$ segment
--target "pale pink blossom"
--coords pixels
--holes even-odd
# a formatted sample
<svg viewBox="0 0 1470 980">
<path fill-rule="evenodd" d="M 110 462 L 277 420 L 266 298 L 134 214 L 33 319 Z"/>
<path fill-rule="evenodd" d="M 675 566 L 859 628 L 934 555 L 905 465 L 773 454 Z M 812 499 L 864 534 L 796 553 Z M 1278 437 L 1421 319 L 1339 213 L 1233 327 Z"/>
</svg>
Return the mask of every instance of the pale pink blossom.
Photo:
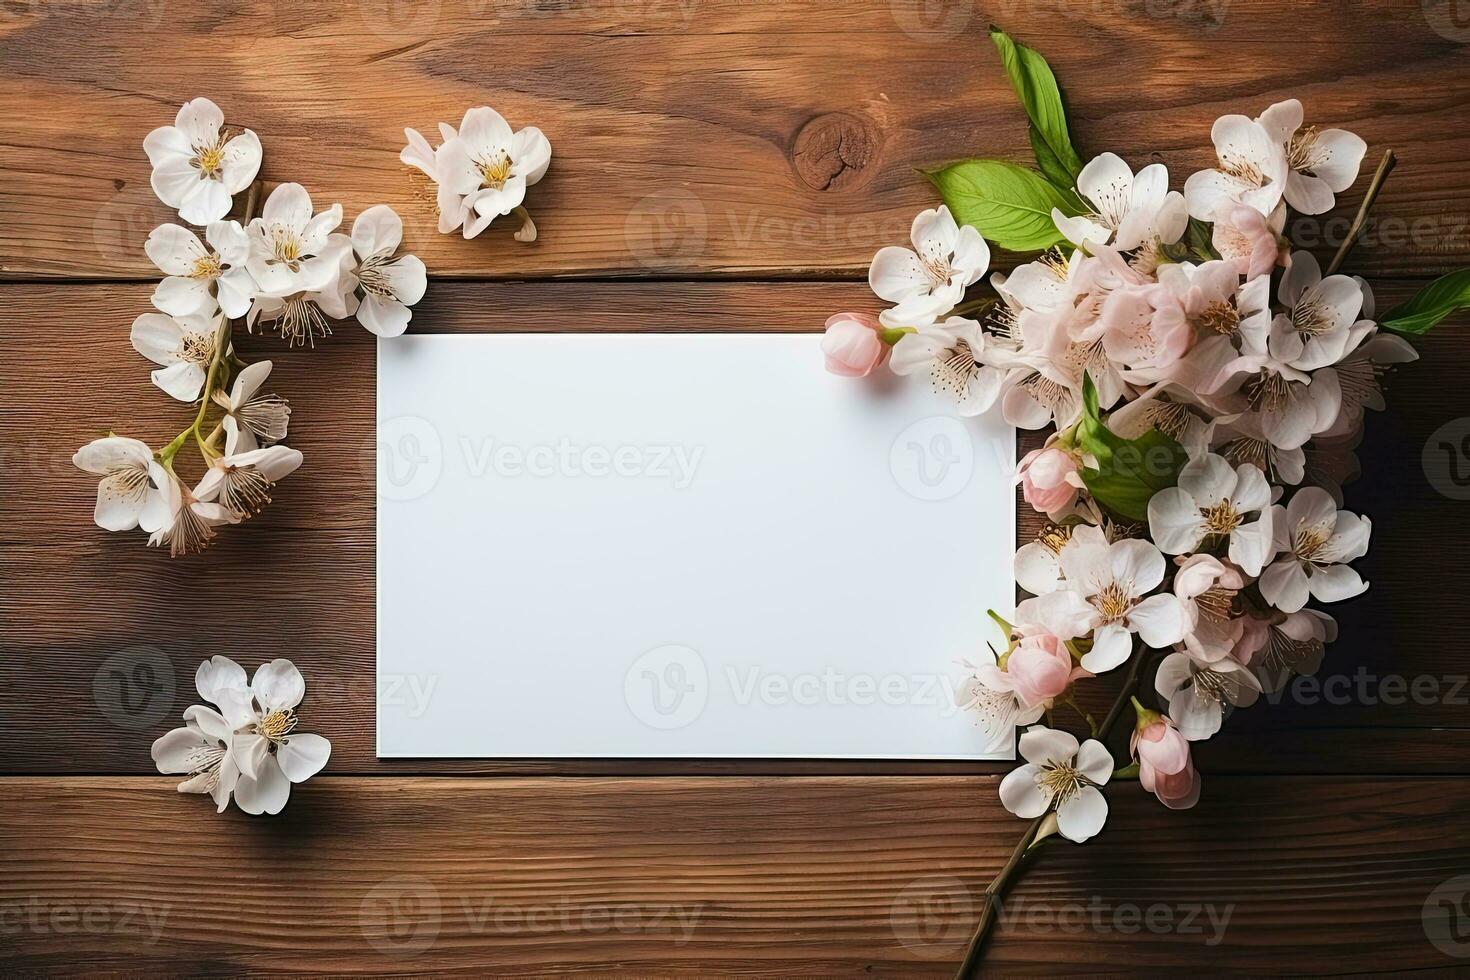
<svg viewBox="0 0 1470 980">
<path fill-rule="evenodd" d="M 1062 449 L 1052 446 L 1031 451 L 1024 456 L 1018 467 L 1025 501 L 1040 513 L 1056 514 L 1065 511 L 1076 501 L 1081 483 L 1077 459 Z"/>
<path fill-rule="evenodd" d="M 826 330 L 821 345 L 826 368 L 831 373 L 846 377 L 865 377 L 886 360 L 890 349 L 879 336 L 879 325 L 876 317 L 858 313 L 839 313 L 826 320 Z"/>
<path fill-rule="evenodd" d="M 1281 237 L 1286 215 L 1285 206 L 1278 206 L 1268 218 L 1256 209 L 1228 201 L 1216 213 L 1212 231 L 1212 244 L 1223 259 L 1229 261 L 1240 274 L 1252 279 L 1269 274 L 1276 265 L 1290 266 L 1290 254 Z"/>
</svg>

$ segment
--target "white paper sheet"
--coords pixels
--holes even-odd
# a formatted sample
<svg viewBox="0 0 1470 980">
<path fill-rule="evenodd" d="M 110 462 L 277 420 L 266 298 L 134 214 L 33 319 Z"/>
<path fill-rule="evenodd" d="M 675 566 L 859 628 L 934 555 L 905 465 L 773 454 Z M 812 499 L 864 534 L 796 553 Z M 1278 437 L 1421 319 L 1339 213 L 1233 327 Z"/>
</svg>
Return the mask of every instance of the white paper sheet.
<svg viewBox="0 0 1470 980">
<path fill-rule="evenodd" d="M 385 757 L 590 757 L 1013 758 L 1013 737 L 991 741 L 952 697 L 964 674 L 956 659 L 984 660 L 996 635 L 984 613 L 1013 603 L 1014 431 L 995 418 L 958 420 L 929 392 L 926 379 L 842 380 L 823 371 L 817 335 L 407 335 L 378 343 L 377 552 L 378 755 Z"/>
</svg>

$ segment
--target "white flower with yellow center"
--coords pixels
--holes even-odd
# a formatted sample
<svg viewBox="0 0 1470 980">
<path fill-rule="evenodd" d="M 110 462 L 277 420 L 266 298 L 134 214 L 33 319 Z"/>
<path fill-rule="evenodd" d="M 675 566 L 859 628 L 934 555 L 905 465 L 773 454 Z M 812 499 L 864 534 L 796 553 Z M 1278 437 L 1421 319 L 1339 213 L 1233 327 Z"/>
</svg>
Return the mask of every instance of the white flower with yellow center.
<svg viewBox="0 0 1470 980">
<path fill-rule="evenodd" d="M 1289 171 L 1284 190 L 1285 202 L 1302 214 L 1313 215 L 1330 211 L 1335 203 L 1335 194 L 1345 191 L 1356 181 L 1367 144 L 1355 134 L 1339 129 L 1318 130 L 1314 127 L 1301 128 L 1305 117 L 1300 100 L 1290 99 L 1270 106 L 1256 119 L 1276 143 L 1284 148 Z"/>
<path fill-rule="evenodd" d="M 1150 498 L 1147 508 L 1150 536 L 1164 554 L 1181 555 L 1200 551 L 1203 546 L 1225 544 L 1230 560 L 1250 576 L 1258 576 L 1265 562 L 1273 556 L 1271 490 L 1261 469 L 1246 462 L 1235 466 L 1219 455 L 1207 453 L 1190 460 L 1181 468 L 1176 486 L 1160 490 Z"/>
<path fill-rule="evenodd" d="M 387 205 L 377 205 L 361 213 L 352 224 L 351 243 L 358 262 L 351 275 L 362 295 L 356 313 L 357 319 L 369 332 L 381 337 L 397 337 L 405 331 L 411 318 L 409 307 L 421 300 L 427 285 L 425 265 L 411 253 L 394 259 L 394 254 L 402 240 L 402 222 L 398 215 Z"/>
<path fill-rule="evenodd" d="M 485 221 L 476 224 L 474 234 L 496 217 L 509 214 L 523 204 L 527 187 L 540 181 L 549 167 L 552 145 L 537 127 L 526 127 L 515 132 L 499 113 L 485 105 L 466 111 L 458 130 L 445 131 L 446 139 L 434 155 L 434 178 L 447 193 L 461 197 L 465 208 L 461 220 L 466 223 L 465 236 L 472 237 L 467 211 L 471 211 Z M 440 197 L 441 227 L 446 198 Z"/>
<path fill-rule="evenodd" d="M 1180 239 L 1188 223 L 1183 195 L 1168 189 L 1168 174 L 1164 164 L 1149 164 L 1135 175 L 1127 163 L 1114 153 L 1103 153 L 1084 166 L 1077 178 L 1076 191 L 1095 209 L 1089 214 L 1071 217 L 1054 208 L 1051 214 L 1058 229 L 1073 244 L 1110 244 L 1120 251 L 1130 251 L 1146 244 L 1153 246 L 1173 244 Z"/>
<path fill-rule="evenodd" d="M 248 129 L 232 137 L 223 128 L 223 112 L 207 98 L 198 98 L 184 104 L 176 115 L 175 125 L 156 128 L 146 137 L 143 145 L 152 165 L 151 184 L 159 200 L 177 210 L 182 219 L 192 224 L 202 226 L 221 219 L 229 212 L 233 195 L 247 188 L 256 178 L 262 158 L 261 144 L 255 133 Z"/>
<path fill-rule="evenodd" d="M 145 313 L 135 319 L 130 334 L 131 343 L 137 352 L 162 367 L 150 373 L 154 384 L 177 400 L 188 402 L 198 399 L 205 382 L 209 365 L 215 354 L 220 321 L 218 315 L 206 316 L 195 314 L 175 317 L 164 313 Z"/>
<path fill-rule="evenodd" d="M 974 416 L 987 411 L 999 396 L 1006 371 L 986 363 L 987 350 L 986 339 L 978 322 L 960 317 L 950 317 L 942 323 L 928 324 L 902 336 L 893 347 L 890 368 L 897 374 L 927 373 L 931 379 L 933 391 L 946 401 L 953 404 L 961 416 Z"/>
<path fill-rule="evenodd" d="M 250 250 L 247 266 L 263 298 L 285 299 L 299 293 L 326 291 L 332 288 L 339 275 L 344 250 L 350 249 L 350 241 L 344 236 L 331 234 L 342 221 L 342 205 L 334 204 L 324 212 L 314 214 L 311 198 L 303 185 L 288 182 L 277 187 L 268 198 L 259 217 L 252 220 L 248 227 Z"/>
<path fill-rule="evenodd" d="M 238 437 L 241 430 L 237 429 L 227 437 L 225 455 L 214 460 L 193 492 L 199 500 L 217 502 L 229 512 L 233 523 L 238 523 L 256 514 L 271 501 L 270 490 L 282 479 L 300 467 L 304 458 L 298 450 L 280 445 L 241 450 Z"/>
<path fill-rule="evenodd" d="M 1258 122 L 1242 115 L 1226 115 L 1217 119 L 1211 133 L 1218 160 L 1218 168 L 1198 172 L 1190 176 L 1185 183 L 1184 193 L 1189 215 L 1201 221 L 1213 222 L 1221 206 L 1233 201 L 1253 208 L 1264 215 L 1270 215 L 1282 198 L 1287 180 L 1288 170 L 1285 148 Z"/>
<path fill-rule="evenodd" d="M 1280 556 L 1261 573 L 1259 586 L 1263 599 L 1286 614 L 1296 612 L 1304 607 L 1309 595 L 1323 602 L 1339 601 L 1361 594 L 1368 586 L 1355 570 L 1344 564 L 1366 554 L 1372 525 L 1368 519 L 1337 508 L 1332 496 L 1319 486 L 1300 488 L 1284 508 L 1279 505 L 1273 508 L 1274 549 Z"/>
<path fill-rule="evenodd" d="M 278 814 L 289 798 L 291 784 L 303 782 L 321 770 L 329 759 L 331 743 L 323 736 L 296 732 L 298 721 L 296 710 L 304 697 L 305 685 L 301 674 L 291 661 L 278 658 L 259 667 L 249 687 L 248 720 L 235 730 L 231 745 L 231 754 L 241 773 L 235 792 L 235 800 L 240 809 L 251 814 Z"/>
<path fill-rule="evenodd" d="M 149 258 L 167 277 L 154 289 L 152 304 L 164 313 L 176 316 L 195 314 L 210 316 L 219 308 L 230 318 L 242 317 L 248 310 L 255 291 L 255 284 L 246 267 L 249 251 L 249 240 L 243 228 L 235 220 L 210 223 L 205 232 L 208 248 L 191 230 L 175 224 L 162 225 L 152 231 L 144 247 Z"/>
<path fill-rule="evenodd" d="M 1066 838 L 1078 843 L 1084 842 L 1101 830 L 1108 813 L 1107 801 L 1096 787 L 1107 784 L 1113 772 L 1113 759 L 1101 742 L 1091 739 L 1079 744 L 1076 738 L 1067 732 L 1034 725 L 1020 736 L 1017 749 L 1027 763 L 1007 774 L 1000 784 L 999 794 L 1004 806 L 1015 815 L 1030 819 L 1055 809 L 1058 831 Z"/>
<path fill-rule="evenodd" d="M 880 314 L 880 321 L 887 327 L 916 327 L 930 324 L 948 312 L 960 302 L 967 287 L 978 281 L 987 269 L 990 258 L 989 246 L 973 226 L 958 226 L 947 207 L 943 205 L 936 209 L 922 211 L 915 218 L 911 229 L 912 249 L 887 245 L 875 254 L 869 270 L 869 285 L 878 297 L 896 305 Z"/>
<path fill-rule="evenodd" d="M 110 531 L 130 530 L 139 526 L 151 534 L 170 520 L 169 501 L 163 489 L 170 481 L 167 471 L 155 461 L 149 448 L 139 440 L 109 435 L 89 443 L 74 454 L 73 462 L 81 470 L 101 477 L 98 487 L 94 518 L 97 526 Z"/>
<path fill-rule="evenodd" d="M 1161 650 L 1181 641 L 1187 632 L 1186 610 L 1178 597 L 1170 593 L 1150 594 L 1162 583 L 1166 563 L 1158 548 L 1146 540 L 1126 539 L 1109 543 L 1095 535 L 1074 534 L 1060 552 L 1063 581 L 1057 590 L 1023 602 L 1016 612 L 1021 621 L 1039 624 L 1064 641 L 1091 635 L 1091 649 L 1080 659 L 1080 667 L 1097 675 L 1125 663 L 1132 652 L 1132 637 L 1135 632 L 1147 646 Z"/>
</svg>

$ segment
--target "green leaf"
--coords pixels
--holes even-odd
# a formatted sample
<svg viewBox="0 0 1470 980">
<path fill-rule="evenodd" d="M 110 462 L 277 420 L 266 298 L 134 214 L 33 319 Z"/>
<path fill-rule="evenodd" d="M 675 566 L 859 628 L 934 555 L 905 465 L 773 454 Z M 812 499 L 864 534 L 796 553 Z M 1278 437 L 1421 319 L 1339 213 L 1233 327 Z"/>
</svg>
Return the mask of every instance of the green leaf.
<svg viewBox="0 0 1470 980">
<path fill-rule="evenodd" d="M 1192 252 L 1203 261 L 1207 261 L 1221 258 L 1213 245 L 1212 225 L 1192 217 L 1188 221 L 1185 239 Z"/>
<path fill-rule="evenodd" d="M 1098 466 L 1082 470 L 1081 475 L 1088 490 L 1100 504 L 1119 515 L 1133 521 L 1147 521 L 1147 504 L 1155 492 L 1176 485 L 1179 472 L 1187 459 L 1186 453 L 1176 441 L 1153 428 L 1136 439 L 1125 439 L 1112 432 L 1100 418 L 1096 390 L 1089 375 L 1084 380 L 1084 412 L 1077 429 L 1076 440 L 1082 449 L 1096 458 Z"/>
<path fill-rule="evenodd" d="M 1070 215 L 1078 213 L 1074 204 L 1057 188 L 1036 172 L 1005 161 L 991 160 L 967 160 L 925 173 L 959 223 L 972 225 L 987 239 L 1003 248 L 1016 252 L 1041 251 L 1064 240 L 1052 219 L 1052 209 L 1057 208 Z"/>
<path fill-rule="evenodd" d="M 1454 312 L 1470 308 L 1470 269 L 1462 269 L 1446 275 L 1427 286 L 1412 298 L 1389 311 L 1381 321 L 1381 326 L 1403 333 L 1423 334 Z"/>
<path fill-rule="evenodd" d="M 1054 184 L 1064 189 L 1073 187 L 1083 164 L 1070 141 L 1064 105 L 1053 73 L 1044 57 L 1035 51 L 1017 43 L 1003 31 L 992 25 L 990 32 L 1008 76 L 1030 120 L 1030 137 L 1040 171 Z"/>
</svg>

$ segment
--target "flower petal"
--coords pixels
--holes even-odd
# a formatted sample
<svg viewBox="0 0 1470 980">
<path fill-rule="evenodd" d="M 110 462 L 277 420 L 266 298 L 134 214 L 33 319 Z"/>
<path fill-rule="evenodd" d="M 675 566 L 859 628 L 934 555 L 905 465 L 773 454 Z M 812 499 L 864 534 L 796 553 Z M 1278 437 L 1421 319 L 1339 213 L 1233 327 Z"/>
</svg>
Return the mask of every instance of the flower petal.
<svg viewBox="0 0 1470 980">
<path fill-rule="evenodd" d="M 1003 778 L 999 787 L 999 796 L 1006 809 L 1018 816 L 1029 819 L 1039 816 L 1047 810 L 1051 800 L 1041 789 L 1037 781 L 1040 769 L 1035 765 L 1027 764 L 1014 769 Z"/>
<path fill-rule="evenodd" d="M 1108 805 L 1101 792 L 1094 787 L 1085 786 L 1059 806 L 1057 811 L 1058 829 L 1062 836 L 1076 843 L 1082 843 L 1096 835 L 1104 826 L 1108 813 Z"/>
<path fill-rule="evenodd" d="M 386 205 L 375 205 L 362 212 L 354 221 L 351 232 L 352 245 L 358 256 L 364 258 L 379 255 L 391 255 L 401 243 L 403 227 L 401 219 L 392 208 Z"/>
<path fill-rule="evenodd" d="M 293 709 L 299 704 L 304 696 L 305 685 L 301 673 L 290 660 L 279 658 L 258 667 L 250 688 L 256 699 L 266 711 Z"/>
<path fill-rule="evenodd" d="M 242 774 L 235 788 L 235 801 L 242 811 L 255 815 L 264 813 L 273 815 L 279 813 L 289 798 L 290 784 L 274 757 L 268 755 L 253 778 Z"/>
<path fill-rule="evenodd" d="M 1079 744 L 1076 738 L 1066 731 L 1036 725 L 1029 728 L 1018 739 L 1018 749 L 1021 756 L 1029 762 L 1038 765 L 1053 765 L 1069 762 L 1078 754 Z"/>
<path fill-rule="evenodd" d="M 277 754 L 277 759 L 283 773 L 290 782 L 297 783 L 303 782 L 321 770 L 328 761 L 331 750 L 330 741 L 319 735 L 306 733 L 290 736 L 284 740 Z"/>
</svg>

